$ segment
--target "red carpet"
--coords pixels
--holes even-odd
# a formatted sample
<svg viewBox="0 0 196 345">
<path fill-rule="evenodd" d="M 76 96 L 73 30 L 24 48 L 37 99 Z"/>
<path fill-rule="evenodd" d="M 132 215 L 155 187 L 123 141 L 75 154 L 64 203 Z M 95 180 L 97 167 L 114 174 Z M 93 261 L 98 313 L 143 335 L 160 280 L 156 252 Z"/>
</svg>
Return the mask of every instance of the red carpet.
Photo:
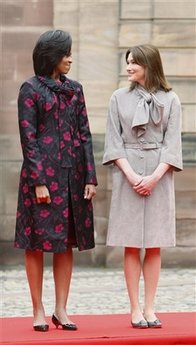
<svg viewBox="0 0 196 345">
<path fill-rule="evenodd" d="M 196 345 L 196 313 L 191 312 L 189 313 L 161 313 L 157 315 L 162 321 L 163 325 L 163 329 L 143 329 L 141 330 L 133 329 L 130 324 L 130 315 L 125 314 L 119 315 L 76 315 L 71 318 L 78 324 L 78 331 L 64 331 L 60 329 L 56 329 L 52 324 L 50 318 L 47 319 L 50 327 L 49 331 L 45 333 L 35 332 L 32 328 L 32 318 L 28 317 L 12 318 L 1 318 L 1 345 L 60 345 L 99 345 L 106 344 L 110 345 L 114 344 L 123 345 L 127 344 L 134 345 Z"/>
</svg>

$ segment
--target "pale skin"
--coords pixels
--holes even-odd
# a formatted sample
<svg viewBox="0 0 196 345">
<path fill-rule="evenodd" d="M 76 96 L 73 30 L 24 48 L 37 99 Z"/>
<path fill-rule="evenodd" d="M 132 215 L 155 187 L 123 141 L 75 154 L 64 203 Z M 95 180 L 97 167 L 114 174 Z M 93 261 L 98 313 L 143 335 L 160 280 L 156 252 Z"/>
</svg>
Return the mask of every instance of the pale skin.
<svg viewBox="0 0 196 345">
<path fill-rule="evenodd" d="M 137 323 L 145 319 L 151 322 L 155 321 L 157 318 L 154 312 L 154 302 L 160 271 L 161 265 L 160 248 L 146 248 L 143 263 L 140 256 L 141 252 L 141 248 L 134 248 L 126 247 L 124 251 L 124 273 L 130 301 L 131 313 L 132 322 Z M 154 189 L 159 181 L 163 176 L 171 167 L 170 165 L 163 162 L 160 163 L 151 175 L 143 176 L 138 175 L 132 168 L 126 158 L 124 158 L 115 160 L 115 163 L 122 172 L 123 172 L 129 183 L 131 188 L 142 197 L 150 197 Z M 137 82 L 145 88 L 145 68 L 135 63 L 130 52 L 127 62 L 127 66 L 128 80 Z M 141 309 L 139 301 L 139 282 L 141 274 L 143 272 L 145 290 L 144 309 Z"/>
<path fill-rule="evenodd" d="M 72 273 L 73 261 L 73 257 L 72 248 L 68 248 L 65 253 L 53 253 L 53 272 L 55 287 L 55 293 L 56 301 L 54 314 L 62 324 L 74 324 L 69 318 L 67 314 L 66 309 Z M 26 250 L 25 255 L 25 259 L 26 271 L 29 284 L 33 307 L 33 311 L 34 319 L 33 326 L 46 324 L 44 307 L 42 301 L 43 268 L 43 252 L 32 251 Z M 53 79 L 58 80 L 61 73 L 67 74 L 71 66 L 72 58 L 71 56 L 64 56 L 56 67 L 51 76 Z M 51 200 L 49 191 L 46 185 L 40 185 L 35 187 L 36 200 L 38 204 L 43 203 L 51 204 Z M 96 189 L 94 185 L 86 184 L 84 190 L 84 198 L 88 200 L 92 199 L 96 194 Z"/>
</svg>

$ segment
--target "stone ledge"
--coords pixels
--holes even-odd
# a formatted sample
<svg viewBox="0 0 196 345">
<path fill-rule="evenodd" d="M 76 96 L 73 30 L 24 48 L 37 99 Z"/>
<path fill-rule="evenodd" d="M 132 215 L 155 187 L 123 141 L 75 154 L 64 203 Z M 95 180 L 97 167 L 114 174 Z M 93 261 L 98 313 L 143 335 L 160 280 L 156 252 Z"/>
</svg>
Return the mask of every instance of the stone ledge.
<svg viewBox="0 0 196 345">
<path fill-rule="evenodd" d="M 97 245 L 94 249 L 82 252 L 78 252 L 78 249 L 74 250 L 74 264 L 77 266 L 100 267 L 116 268 L 123 267 L 123 248 L 116 247 L 114 248 L 103 245 Z M 191 268 L 195 267 L 196 261 L 196 247 L 189 247 L 177 246 L 179 247 L 172 248 L 162 249 L 162 267 L 176 267 Z M 0 266 L 11 266 L 24 265 L 24 250 L 15 249 L 13 246 L 13 242 L 0 242 L 0 249 L 1 253 L 0 262 Z M 45 260 L 44 261 L 46 266 L 52 265 L 52 253 L 44 253 Z"/>
</svg>

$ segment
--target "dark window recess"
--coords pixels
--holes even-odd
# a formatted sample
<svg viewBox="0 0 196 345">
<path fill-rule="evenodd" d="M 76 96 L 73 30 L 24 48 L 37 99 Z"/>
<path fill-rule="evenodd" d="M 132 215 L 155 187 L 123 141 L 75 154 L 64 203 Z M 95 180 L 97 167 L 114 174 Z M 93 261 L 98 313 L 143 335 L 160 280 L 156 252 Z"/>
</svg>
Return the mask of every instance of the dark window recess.
<svg viewBox="0 0 196 345">
<path fill-rule="evenodd" d="M 185 166 L 191 166 L 196 165 L 196 134 L 194 133 L 187 133 L 187 132 L 182 134 L 182 144 L 183 158 L 183 162 Z"/>
</svg>

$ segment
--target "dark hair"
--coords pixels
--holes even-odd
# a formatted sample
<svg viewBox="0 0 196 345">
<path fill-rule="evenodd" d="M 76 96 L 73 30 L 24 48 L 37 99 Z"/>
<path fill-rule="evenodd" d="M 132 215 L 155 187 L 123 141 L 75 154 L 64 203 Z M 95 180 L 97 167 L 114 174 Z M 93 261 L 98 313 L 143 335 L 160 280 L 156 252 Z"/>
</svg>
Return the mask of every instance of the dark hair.
<svg viewBox="0 0 196 345">
<path fill-rule="evenodd" d="M 51 30 L 42 34 L 39 38 L 34 48 L 33 53 L 33 63 L 34 71 L 36 75 L 46 76 L 50 76 L 53 72 L 55 68 L 64 56 L 70 56 L 71 52 L 72 39 L 69 33 L 61 30 Z"/>
<path fill-rule="evenodd" d="M 136 64 L 143 66 L 145 69 L 145 88 L 151 92 L 155 92 L 161 89 L 167 92 L 171 90 L 171 88 L 168 84 L 165 77 L 164 73 L 161 59 L 159 51 L 155 46 L 149 44 L 145 44 L 143 45 L 138 45 L 131 48 L 127 50 L 126 55 L 126 63 L 129 55 L 131 52 L 132 56 L 132 57 Z M 131 87 L 131 89 L 134 89 L 137 84 L 137 82 L 132 82 Z"/>
</svg>

